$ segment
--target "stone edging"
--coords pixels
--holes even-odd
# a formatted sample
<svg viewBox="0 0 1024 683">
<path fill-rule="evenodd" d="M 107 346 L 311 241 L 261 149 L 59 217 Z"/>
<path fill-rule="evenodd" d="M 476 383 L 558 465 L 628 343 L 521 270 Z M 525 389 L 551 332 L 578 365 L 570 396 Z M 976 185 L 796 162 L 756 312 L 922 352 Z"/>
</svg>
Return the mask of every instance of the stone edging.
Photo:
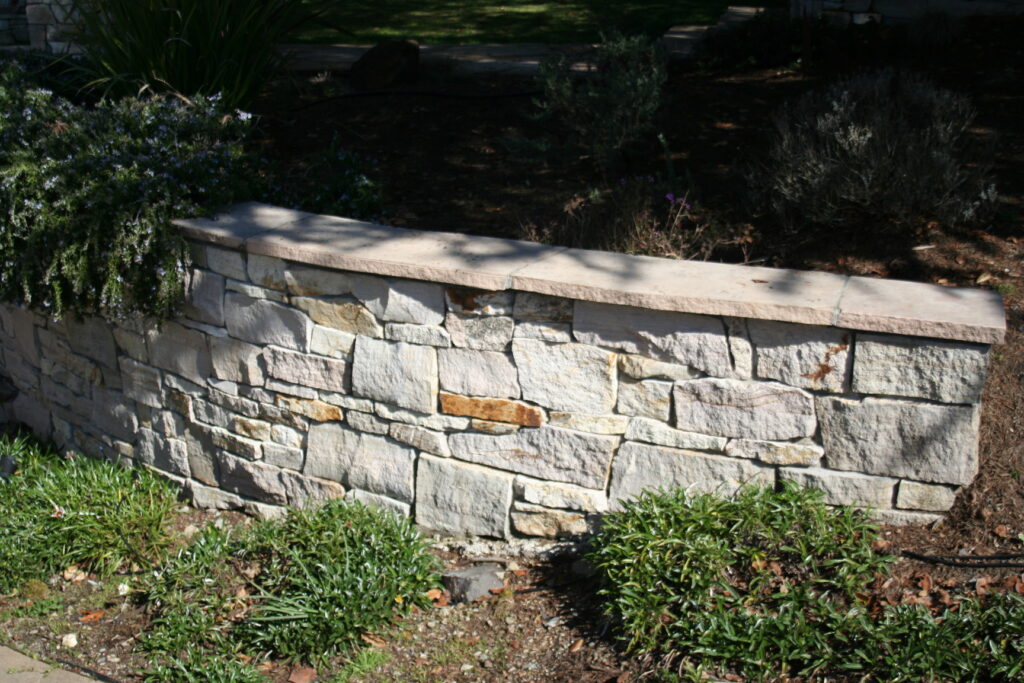
<svg viewBox="0 0 1024 683">
<path fill-rule="evenodd" d="M 990 344 L 1004 341 L 1005 320 L 1001 297 L 991 290 L 945 287 L 921 283 L 837 275 L 829 273 L 686 261 L 547 246 L 536 243 L 444 232 L 418 231 L 296 211 L 253 202 L 241 204 L 214 218 L 176 221 L 187 237 L 251 253 L 335 269 L 452 284 L 494 291 L 515 290 L 596 302 L 688 313 L 734 316 Z"/>
</svg>

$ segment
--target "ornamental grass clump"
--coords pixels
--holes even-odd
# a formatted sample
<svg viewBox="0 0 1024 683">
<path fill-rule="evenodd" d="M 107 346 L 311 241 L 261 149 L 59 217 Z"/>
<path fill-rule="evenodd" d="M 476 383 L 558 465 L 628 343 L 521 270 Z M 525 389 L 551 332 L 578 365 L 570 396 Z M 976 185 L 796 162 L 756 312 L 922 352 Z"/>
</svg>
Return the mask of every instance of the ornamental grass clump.
<svg viewBox="0 0 1024 683">
<path fill-rule="evenodd" d="M 316 664 L 340 654 L 349 654 L 363 645 L 363 636 L 385 627 L 414 606 L 429 607 L 428 592 L 439 584 L 438 563 L 411 522 L 391 512 L 343 501 L 332 501 L 315 510 L 291 510 L 285 520 L 257 522 L 250 527 L 228 531 L 209 526 L 149 581 L 145 597 L 155 619 L 141 644 L 155 664 L 149 680 L 170 681 L 201 680 L 209 661 L 233 660 L 240 651 L 256 666 L 266 656 Z M 248 680 L 246 671 L 239 671 L 224 680 Z"/>
<path fill-rule="evenodd" d="M 226 111 L 216 97 L 157 97 L 104 100 L 93 106 L 82 106 L 35 85 L 31 72 L 14 60 L 0 64 L 0 218 L 0 299 L 29 306 L 51 316 L 92 313 L 118 318 L 137 311 L 163 318 L 173 314 L 182 297 L 188 256 L 185 241 L 170 220 L 206 213 L 252 194 L 248 187 L 253 176 L 244 149 L 249 126 L 247 113 Z"/>
<path fill-rule="evenodd" d="M 794 230 L 806 225 L 846 228 L 909 219 L 939 220 L 951 225 L 971 225 L 987 217 L 993 210 L 997 195 L 987 172 L 989 164 L 978 150 L 970 132 L 975 113 L 967 98 L 937 86 L 920 75 L 889 70 L 856 76 L 802 97 L 780 110 L 775 117 L 775 131 L 766 160 L 755 168 L 750 177 L 750 186 L 755 202 L 776 215 L 784 225 Z"/>
</svg>

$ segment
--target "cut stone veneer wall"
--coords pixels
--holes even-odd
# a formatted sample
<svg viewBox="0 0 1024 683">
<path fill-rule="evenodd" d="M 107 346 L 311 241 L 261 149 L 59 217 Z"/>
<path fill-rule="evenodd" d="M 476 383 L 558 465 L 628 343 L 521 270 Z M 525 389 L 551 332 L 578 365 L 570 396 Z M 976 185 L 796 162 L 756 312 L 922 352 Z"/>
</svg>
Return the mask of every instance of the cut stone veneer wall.
<svg viewBox="0 0 1024 683">
<path fill-rule="evenodd" d="M 795 18 L 807 16 L 823 17 L 838 25 L 878 23 L 904 23 L 928 17 L 943 17 L 954 19 L 972 16 L 999 16 L 1024 14 L 1024 0 L 790 0 L 790 15 Z"/>
<path fill-rule="evenodd" d="M 499 239 L 410 231 L 247 203 L 215 219 L 180 222 L 194 246 L 195 269 L 184 317 L 159 326 L 138 319 L 113 325 L 99 319 L 53 321 L 11 306 L 0 308 L 2 366 L 20 392 L 5 408 L 9 420 L 22 421 L 63 448 L 140 463 L 165 473 L 200 507 L 241 508 L 267 516 L 341 495 L 390 508 L 429 528 L 457 535 L 554 537 L 585 532 L 597 516 L 648 488 L 680 486 L 730 495 L 740 484 L 792 481 L 824 490 L 828 503 L 873 507 L 886 522 L 935 520 L 976 473 L 979 408 L 990 344 L 1001 341 L 1004 329 L 1001 301 L 991 292 L 804 272 L 669 260 L 557 248 Z"/>
</svg>

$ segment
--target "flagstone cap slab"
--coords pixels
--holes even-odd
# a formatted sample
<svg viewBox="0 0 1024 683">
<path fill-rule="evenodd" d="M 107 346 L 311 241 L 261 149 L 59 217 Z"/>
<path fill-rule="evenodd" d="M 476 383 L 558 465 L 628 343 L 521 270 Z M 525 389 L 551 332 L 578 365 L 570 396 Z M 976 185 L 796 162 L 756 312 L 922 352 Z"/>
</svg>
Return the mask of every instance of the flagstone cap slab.
<svg viewBox="0 0 1024 683">
<path fill-rule="evenodd" d="M 530 242 L 453 233 L 412 230 L 337 217 L 317 215 L 251 202 L 235 206 L 216 217 L 176 221 L 188 238 L 319 267 L 430 281 L 496 291 L 511 289 L 595 302 L 691 313 L 752 318 L 983 343 L 1001 343 L 1006 331 L 1001 296 L 989 290 L 944 287 L 922 283 L 845 276 L 829 273 L 679 260 L 548 246 Z"/>
</svg>

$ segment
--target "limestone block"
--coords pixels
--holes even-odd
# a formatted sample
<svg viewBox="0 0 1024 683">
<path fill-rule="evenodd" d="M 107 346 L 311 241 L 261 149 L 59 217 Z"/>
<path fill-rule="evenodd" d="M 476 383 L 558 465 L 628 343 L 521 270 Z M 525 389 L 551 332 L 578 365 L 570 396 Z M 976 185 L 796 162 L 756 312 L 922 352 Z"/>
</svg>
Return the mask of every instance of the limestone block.
<svg viewBox="0 0 1024 683">
<path fill-rule="evenodd" d="M 282 471 L 279 475 L 288 503 L 292 507 L 300 509 L 310 509 L 318 507 L 330 500 L 345 498 L 345 491 L 343 487 L 335 482 L 306 477 L 294 472 Z"/>
<path fill-rule="evenodd" d="M 448 332 L 442 327 L 421 325 L 406 323 L 396 323 L 390 322 L 385 324 L 385 338 L 395 341 L 401 341 L 413 344 L 444 348 L 448 348 L 452 346 L 451 338 Z"/>
<path fill-rule="evenodd" d="M 714 451 L 721 451 L 725 448 L 727 439 L 723 437 L 705 435 L 674 429 L 663 422 L 645 417 L 632 417 L 625 433 L 625 438 L 632 441 L 640 441 L 673 448 Z"/>
<path fill-rule="evenodd" d="M 570 323 L 563 323 L 536 321 L 517 321 L 513 335 L 513 339 L 532 339 L 555 343 L 568 343 L 573 341 L 572 332 L 572 327 Z"/>
<path fill-rule="evenodd" d="M 203 430 L 197 428 L 193 425 L 187 429 L 184 439 L 191 477 L 209 486 L 218 486 L 218 477 L 216 456 L 210 443 Z"/>
<path fill-rule="evenodd" d="M 96 317 L 77 318 L 69 315 L 64 321 L 67 327 L 67 340 L 74 351 L 108 368 L 118 368 L 117 360 L 116 347 L 110 327 L 105 321 Z M 26 354 L 26 358 L 32 363 L 32 354 Z"/>
<path fill-rule="evenodd" d="M 383 329 L 370 311 L 357 301 L 347 297 L 318 298 L 306 297 L 293 297 L 292 303 L 301 310 L 306 312 L 311 320 L 322 325 L 352 334 L 379 338 L 383 336 Z"/>
<path fill-rule="evenodd" d="M 139 425 L 135 407 L 133 402 L 121 392 L 104 390 L 96 388 L 93 393 L 89 426 L 110 437 L 130 442 L 134 440 Z"/>
<path fill-rule="evenodd" d="M 897 494 L 897 507 L 907 509 L 941 512 L 949 510 L 954 504 L 956 497 L 956 489 L 947 486 L 926 484 L 905 480 L 900 482 Z"/>
<path fill-rule="evenodd" d="M 245 503 L 241 497 L 214 487 L 214 485 L 207 486 L 195 481 L 186 481 L 184 491 L 194 508 L 202 509 L 236 510 L 242 508 Z"/>
<path fill-rule="evenodd" d="M 374 403 L 370 400 L 332 392 L 328 392 L 320 391 L 320 400 L 334 406 L 346 409 L 357 410 L 363 412 L 374 412 Z"/>
<path fill-rule="evenodd" d="M 402 342 L 390 342 L 360 336 L 355 343 L 352 377 L 352 394 L 393 404 L 405 408 L 425 413 L 435 412 L 437 407 L 438 384 L 437 353 L 434 348 L 410 345 Z"/>
<path fill-rule="evenodd" d="M 293 428 L 279 424 L 273 424 L 271 427 L 271 433 L 270 438 L 276 443 L 286 446 L 299 449 L 303 448 L 305 444 L 305 434 Z"/>
<path fill-rule="evenodd" d="M 266 288 L 235 280 L 226 279 L 226 291 L 231 292 L 239 293 L 254 299 L 264 299 L 280 303 L 288 303 L 288 295 L 283 292 Z"/>
<path fill-rule="evenodd" d="M 169 410 L 154 411 L 152 419 L 152 428 L 163 436 L 180 438 L 185 436 L 186 432 L 186 424 L 184 419 L 181 415 Z"/>
<path fill-rule="evenodd" d="M 550 425 L 574 430 L 599 434 L 624 434 L 631 419 L 627 416 L 613 415 L 594 415 L 578 413 L 550 412 L 548 421 Z"/>
<path fill-rule="evenodd" d="M 793 468 L 783 467 L 778 470 L 779 479 L 783 481 L 791 481 L 805 488 L 819 489 L 825 493 L 824 501 L 832 505 L 849 505 L 861 507 L 882 508 L 892 508 L 894 488 L 897 480 L 891 478 L 874 476 L 816 468 Z"/>
<path fill-rule="evenodd" d="M 635 381 L 623 380 L 618 384 L 618 398 L 616 410 L 620 414 L 645 417 L 657 420 L 668 421 L 671 414 L 673 383 L 656 380 Z"/>
<path fill-rule="evenodd" d="M 265 382 L 265 388 L 269 391 L 279 394 L 284 394 L 309 400 L 315 400 L 318 395 L 316 390 L 301 384 L 292 383 L 272 377 L 268 377 Z"/>
<path fill-rule="evenodd" d="M 140 462 L 151 467 L 167 472 L 189 478 L 190 472 L 188 454 L 186 443 L 178 439 L 167 439 L 147 428 L 140 428 L 137 433 L 138 441 L 137 456 Z"/>
<path fill-rule="evenodd" d="M 448 458 L 451 454 L 445 433 L 426 429 L 427 428 L 397 423 L 391 423 L 389 433 L 392 439 L 412 446 L 418 450 Z"/>
<path fill-rule="evenodd" d="M 438 368 L 440 389 L 446 392 L 470 396 L 505 398 L 520 398 L 520 391 L 518 373 L 511 357 L 505 353 L 490 351 L 482 351 L 460 348 L 438 350 Z"/>
<path fill-rule="evenodd" d="M 349 493 L 350 498 L 364 505 L 390 511 L 403 518 L 408 518 L 411 514 L 411 506 L 412 505 L 383 496 L 358 489 L 351 489 Z"/>
<path fill-rule="evenodd" d="M 909 525 L 920 526 L 937 523 L 943 521 L 943 514 L 928 513 L 904 510 L 887 509 L 881 510 L 872 510 L 871 517 L 874 521 L 895 526 L 902 526 Z"/>
<path fill-rule="evenodd" d="M 385 321 L 412 323 L 427 325 L 439 325 L 444 319 L 445 302 L 443 285 L 416 280 L 396 279 L 388 279 L 362 274 L 352 274 L 350 278 L 352 285 L 352 293 L 378 318 Z"/>
<path fill-rule="evenodd" d="M 148 354 L 143 336 L 119 327 L 113 327 L 112 332 L 116 343 L 121 352 L 133 359 L 143 363 L 148 362 Z"/>
<path fill-rule="evenodd" d="M 223 428 L 227 428 L 231 423 L 235 415 L 221 406 L 199 398 L 192 399 L 192 413 L 195 420 L 209 425 Z"/>
<path fill-rule="evenodd" d="M 445 291 L 445 298 L 448 310 L 458 313 L 492 316 L 507 316 L 512 314 L 515 293 L 511 291 L 500 291 L 496 292 L 462 287 L 447 287 Z"/>
<path fill-rule="evenodd" d="M 783 440 L 814 435 L 816 425 L 813 397 L 807 392 L 777 383 L 707 378 L 676 383 L 674 393 L 676 426 L 686 431 L 722 436 L 766 440 Z"/>
<path fill-rule="evenodd" d="M 305 455 L 301 449 L 293 449 L 293 447 L 276 443 L 263 443 L 263 462 L 274 467 L 281 467 L 298 472 L 302 472 L 302 466 L 305 461 Z"/>
<path fill-rule="evenodd" d="M 831 468 L 913 479 L 919 481 L 962 485 L 970 482 L 976 474 L 978 465 L 978 410 L 974 407 L 946 406 L 893 399 L 868 398 L 855 400 L 832 397 L 819 397 L 817 404 L 827 465 Z"/>
<path fill-rule="evenodd" d="M 551 345 L 535 340 L 520 339 L 513 342 L 512 349 L 524 398 L 552 410 L 600 414 L 610 412 L 615 408 L 617 379 L 615 354 L 581 344 L 559 344 Z"/>
<path fill-rule="evenodd" d="M 260 347 L 230 338 L 210 337 L 209 342 L 212 368 L 214 375 L 218 378 L 234 382 L 239 382 L 255 386 L 263 386 L 265 379 L 262 358 L 262 351 Z"/>
<path fill-rule="evenodd" d="M 416 452 L 407 446 L 395 443 L 381 436 L 360 433 L 335 423 L 313 425 L 310 430 L 304 474 L 340 482 L 352 488 L 358 488 L 409 503 L 413 500 L 414 469 Z"/>
<path fill-rule="evenodd" d="M 743 484 L 770 485 L 774 480 L 774 470 L 749 460 L 741 460 L 684 450 L 628 442 L 623 445 L 613 463 L 611 485 L 609 497 L 614 510 L 621 501 L 637 498 L 643 491 L 667 490 L 678 487 L 698 492 L 728 496 L 734 494 Z"/>
<path fill-rule="evenodd" d="M 587 344 L 608 347 L 673 363 L 690 366 L 715 377 L 728 376 L 732 371 L 728 341 L 722 321 L 714 317 L 580 301 L 576 301 L 574 312 L 574 332 L 577 340 Z"/>
<path fill-rule="evenodd" d="M 351 293 L 352 285 L 349 274 L 338 271 L 289 263 L 284 271 L 283 275 L 288 291 L 293 294 L 303 296 L 337 296 Z"/>
<path fill-rule="evenodd" d="M 231 422 L 231 431 L 241 436 L 259 441 L 267 441 L 271 439 L 271 424 L 261 420 L 256 420 L 240 416 L 235 416 Z"/>
<path fill-rule="evenodd" d="M 516 477 L 514 484 L 514 493 L 516 498 L 531 504 L 552 508 L 556 508 L 588 512 L 605 512 L 608 507 L 607 495 L 604 490 L 595 490 L 572 485 L 546 481 L 520 476 Z"/>
<path fill-rule="evenodd" d="M 507 538 L 509 534 L 509 510 L 512 500 L 513 475 L 445 458 L 437 458 L 426 454 L 421 456 L 417 474 L 416 524 L 427 528 L 451 534 Z"/>
<path fill-rule="evenodd" d="M 520 426 L 515 424 L 479 419 L 475 418 L 471 420 L 469 428 L 474 431 L 491 434 L 510 434 L 519 430 Z"/>
<path fill-rule="evenodd" d="M 526 503 L 516 502 L 513 506 L 510 516 L 513 527 L 517 533 L 529 536 L 536 536 L 550 538 L 564 538 L 583 535 L 590 531 L 587 516 L 581 513 L 562 510 L 554 510 Z"/>
<path fill-rule="evenodd" d="M 155 408 L 161 408 L 163 404 L 163 393 L 160 372 L 156 369 L 138 362 L 126 357 L 120 357 L 119 362 L 122 378 L 124 395 L 142 404 Z"/>
<path fill-rule="evenodd" d="M 36 335 L 44 323 L 44 319 L 33 311 L 13 306 L 6 306 L 5 325 L 8 329 L 8 333 L 14 338 L 15 346 L 29 364 L 39 365 L 39 346 L 36 342 Z M 100 354 L 103 361 L 109 361 L 109 350 L 105 333 L 106 324 L 95 318 L 80 321 L 77 325 L 70 317 L 64 320 L 70 324 L 68 330 L 74 329 L 76 333 L 84 333 L 86 338 L 78 341 L 83 350 L 75 350 L 91 358 L 93 354 Z M 117 367 L 112 362 L 108 367 Z"/>
<path fill-rule="evenodd" d="M 794 442 L 763 441 L 743 439 L 731 439 L 725 449 L 726 454 L 732 457 L 752 458 L 770 465 L 818 467 L 824 454 L 824 449 L 809 439 L 804 439 Z"/>
<path fill-rule="evenodd" d="M 225 320 L 227 329 L 230 335 L 240 340 L 257 344 L 270 344 L 301 351 L 306 351 L 309 336 L 310 320 L 304 313 L 276 302 L 262 299 L 254 299 L 244 295 L 228 292 L 225 298 Z"/>
<path fill-rule="evenodd" d="M 747 324 L 756 352 L 757 377 L 779 380 L 791 386 L 842 393 L 846 387 L 851 357 L 850 352 L 850 333 L 842 329 L 760 320 L 749 320 Z"/>
<path fill-rule="evenodd" d="M 449 334 L 454 346 L 480 350 L 504 351 L 512 339 L 514 330 L 514 322 L 512 318 L 507 316 L 482 316 L 449 312 L 445 318 L 445 327 Z"/>
<path fill-rule="evenodd" d="M 275 505 L 284 505 L 288 503 L 287 494 L 280 476 L 281 470 L 272 466 L 247 460 L 222 452 L 217 455 L 221 487 L 227 491 Z"/>
<path fill-rule="evenodd" d="M 475 398 L 440 392 L 441 411 L 445 414 L 475 418 L 491 422 L 504 422 L 516 425 L 536 427 L 542 425 L 546 420 L 544 413 L 540 408 L 518 401 L 501 399 Z"/>
<path fill-rule="evenodd" d="M 465 433 L 453 434 L 448 439 L 453 456 L 463 460 L 548 480 L 559 481 L 596 489 L 605 488 L 609 464 L 620 440 L 617 436 L 588 434 L 554 427 L 544 426 L 534 429 L 523 429 L 511 435 L 496 435 Z"/>
<path fill-rule="evenodd" d="M 240 436 L 219 428 L 207 428 L 207 435 L 210 443 L 213 447 L 250 460 L 258 460 L 262 458 L 262 444 L 257 441 Z"/>
<path fill-rule="evenodd" d="M 207 381 L 208 386 L 212 389 L 235 396 L 239 395 L 239 386 L 237 382 L 209 377 Z"/>
<path fill-rule="evenodd" d="M 286 264 L 282 259 L 275 258 L 257 254 L 248 254 L 247 270 L 248 278 L 253 284 L 276 290 L 286 290 L 285 274 Z"/>
<path fill-rule="evenodd" d="M 268 374 L 277 379 L 307 387 L 342 393 L 348 393 L 351 383 L 351 364 L 344 361 L 300 353 L 268 345 L 264 351 Z"/>
<path fill-rule="evenodd" d="M 516 320 L 564 323 L 571 323 L 573 319 L 573 306 L 574 302 L 570 299 L 527 292 L 517 292 L 514 311 L 514 316 Z"/>
<path fill-rule="evenodd" d="M 732 377 L 740 379 L 749 379 L 753 378 L 754 356 L 754 351 L 750 336 L 747 319 L 741 318 L 725 317 L 723 319 L 729 339 L 729 348 L 732 359 L 733 370 Z"/>
<path fill-rule="evenodd" d="M 21 422 L 29 426 L 33 433 L 44 438 L 50 435 L 51 428 L 51 418 L 50 411 L 37 399 L 27 394 L 21 393 L 11 403 L 9 409 L 13 421 Z"/>
<path fill-rule="evenodd" d="M 226 277 L 241 281 L 247 281 L 245 258 L 240 252 L 207 245 L 205 252 L 206 253 L 205 266 L 211 270 Z"/>
<path fill-rule="evenodd" d="M 853 390 L 858 393 L 918 397 L 946 403 L 979 403 L 986 376 L 989 346 L 985 345 L 940 341 L 918 338 L 860 333 L 857 337 L 856 359 L 853 376 Z"/>
<path fill-rule="evenodd" d="M 317 354 L 337 358 L 347 358 L 353 348 L 356 336 L 351 333 L 321 325 L 313 324 L 310 340 L 310 352 Z"/>
<path fill-rule="evenodd" d="M 618 370 L 627 377 L 634 380 L 657 379 L 675 381 L 700 378 L 702 373 L 684 365 L 680 365 L 653 360 L 643 356 L 628 354 L 619 354 L 618 359 Z"/>
<path fill-rule="evenodd" d="M 391 423 L 374 415 L 357 411 L 348 411 L 346 421 L 351 427 L 359 431 L 375 434 L 384 435 L 388 434 L 390 429 Z"/>
<path fill-rule="evenodd" d="M 182 310 L 185 316 L 199 322 L 220 327 L 224 325 L 224 309 L 225 279 L 222 275 L 207 271 L 197 269 L 192 271 L 188 282 L 186 300 Z"/>
<path fill-rule="evenodd" d="M 397 421 L 415 425 L 438 431 L 459 431 L 467 428 L 471 422 L 468 418 L 449 415 L 426 414 L 395 407 L 387 404 L 377 402 L 373 407 L 375 413 L 382 418 L 393 421 Z"/>
<path fill-rule="evenodd" d="M 345 415 L 337 406 L 326 403 L 316 399 L 306 399 L 280 396 L 275 399 L 278 406 L 293 413 L 307 417 L 317 422 L 341 421 Z"/>
</svg>

